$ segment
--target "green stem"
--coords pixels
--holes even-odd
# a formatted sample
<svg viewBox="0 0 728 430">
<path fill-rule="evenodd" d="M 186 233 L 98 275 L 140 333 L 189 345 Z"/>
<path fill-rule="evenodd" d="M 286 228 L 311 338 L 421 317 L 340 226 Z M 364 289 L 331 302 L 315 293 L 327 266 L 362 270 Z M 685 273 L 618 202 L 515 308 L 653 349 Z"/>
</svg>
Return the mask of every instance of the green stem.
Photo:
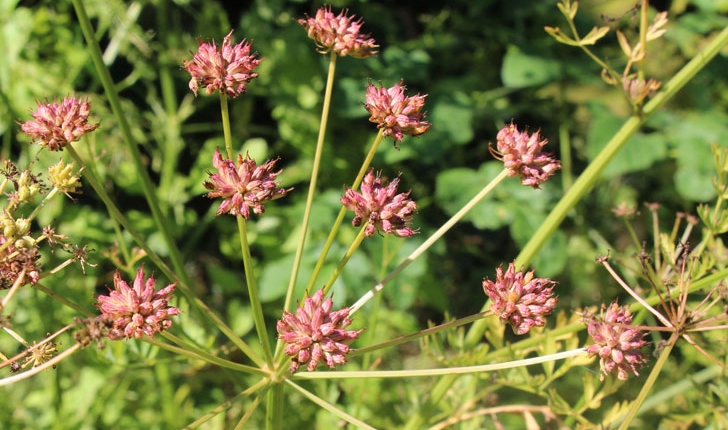
<svg viewBox="0 0 728 430">
<path fill-rule="evenodd" d="M 550 213 L 522 250 L 516 259 L 516 266 L 527 266 L 547 240 L 551 236 L 567 215 L 586 193 L 592 189 L 603 170 L 628 140 L 650 116 L 684 86 L 702 69 L 707 65 L 728 42 L 728 27 L 717 36 L 697 55 L 677 73 L 645 107 L 641 117 L 633 116 L 629 118 L 590 165 L 585 170 Z M 479 342 L 485 330 L 485 324 L 477 321 L 472 327 L 466 338 L 466 345 L 473 346 Z"/>
<path fill-rule="evenodd" d="M 249 296 L 257 333 L 266 358 L 266 362 L 272 364 L 273 362 L 273 357 L 269 340 L 261 303 L 258 293 L 258 289 L 253 268 L 253 263 L 247 236 L 246 220 L 239 214 L 237 217 L 244 269 Z"/>
<path fill-rule="evenodd" d="M 334 271 L 326 283 L 324 287 L 324 296 L 332 289 L 334 283 L 351 257 L 361 244 L 366 235 L 365 233 L 367 225 L 366 224 L 361 227 L 359 232 L 350 246 L 342 258 Z"/>
<path fill-rule="evenodd" d="M 228 159 L 233 160 L 233 155 L 232 140 L 228 102 L 226 93 L 220 92 L 221 117 L 222 121 L 225 146 L 227 157 Z"/>
<path fill-rule="evenodd" d="M 374 428 L 324 400 L 295 383 L 289 379 L 285 379 L 284 382 L 305 397 L 322 408 L 341 418 L 349 423 L 353 424 L 363 429 L 375 430 Z M 324 372 L 318 374 L 334 374 L 337 372 Z M 315 374 L 311 372 L 307 374 Z"/>
<path fill-rule="evenodd" d="M 674 331 L 667 343 L 660 352 L 660 355 L 638 395 L 632 403 L 630 408 L 626 416 L 619 427 L 620 430 L 626 430 L 634 419 L 655 383 L 669 357 L 671 351 L 679 338 L 679 333 Z"/>
<path fill-rule="evenodd" d="M 473 315 L 455 320 L 422 330 L 418 332 L 398 337 L 391 340 L 352 351 L 348 354 L 348 358 L 352 358 L 356 356 L 369 353 L 384 348 L 389 348 L 408 342 L 427 336 L 431 335 L 467 324 L 490 315 L 490 310 Z"/>
<path fill-rule="evenodd" d="M 163 213 L 153 184 L 144 164 L 137 144 L 134 139 L 112 79 L 109 70 L 104 63 L 100 48 L 95 38 L 94 32 L 84 7 L 82 0 L 71 0 L 77 15 L 78 21 L 87 43 L 91 57 L 115 117 L 118 123 L 133 162 L 136 172 L 139 176 L 143 190 L 156 226 L 160 232 L 167 246 L 170 258 L 177 276 L 171 278 L 181 278 L 186 285 L 190 285 L 191 281 L 186 271 L 178 248 L 172 237 L 170 229 L 171 224 Z M 188 289 L 187 294 L 192 294 Z"/>
<path fill-rule="evenodd" d="M 179 346 L 176 346 L 165 343 L 153 338 L 145 338 L 144 341 L 148 343 L 169 351 L 181 356 L 184 356 L 192 360 L 198 360 L 206 362 L 210 364 L 248 374 L 265 376 L 266 372 L 257 367 L 245 365 L 229 361 L 209 353 L 191 344 L 168 332 L 162 332 L 161 336 Z"/>
<path fill-rule="evenodd" d="M 451 228 L 458 222 L 476 205 L 487 195 L 504 179 L 508 176 L 508 171 L 504 169 L 488 184 L 475 196 L 468 202 L 454 215 L 446 222 L 422 244 L 399 264 L 390 274 L 377 284 L 353 305 L 350 309 L 350 314 L 354 313 L 360 308 L 378 292 L 382 290 L 387 283 L 393 279 L 415 260 L 446 233 Z"/>
<path fill-rule="evenodd" d="M 291 378 L 295 380 L 328 379 L 351 379 L 374 378 L 401 378 L 418 377 L 449 376 L 490 372 L 545 363 L 586 354 L 585 347 L 572 350 L 564 351 L 558 353 L 499 363 L 459 367 L 434 368 L 430 369 L 380 371 L 347 371 L 325 372 L 304 372 L 296 374 Z"/>
<path fill-rule="evenodd" d="M 283 406 L 284 406 L 283 385 L 280 383 L 275 383 L 268 392 L 266 414 L 266 430 L 276 430 L 284 428 L 282 424 L 283 422 L 284 411 Z"/>
<path fill-rule="evenodd" d="M 227 400 L 211 411 L 186 426 L 185 429 L 192 429 L 200 427 L 203 424 L 233 406 L 242 404 L 243 399 L 247 400 L 254 394 L 259 391 L 266 391 L 269 383 L 268 379 L 264 378 L 237 395 L 234 398 Z M 256 408 L 261 394 L 253 400 L 252 405 L 248 412 L 250 412 Z M 243 420 L 250 415 L 247 412 L 243 419 Z"/>
<path fill-rule="evenodd" d="M 310 279 L 306 287 L 305 295 L 309 296 L 327 256 L 329 251 L 347 211 L 343 205 L 330 231 L 326 241 L 314 268 Z M 383 129 L 380 129 L 350 189 L 356 190 L 360 185 L 383 138 Z"/>
<path fill-rule="evenodd" d="M 284 306 L 284 310 L 290 307 L 301 262 L 310 219 L 311 210 L 313 205 L 313 200 L 316 190 L 317 182 L 324 142 L 330 108 L 333 87 L 336 67 L 336 61 L 337 57 L 336 53 L 332 51 L 330 57 L 327 80 L 324 96 L 321 118 L 310 181 L 306 204 L 301 225 L 301 231 L 295 255 L 285 301 Z M 281 343 L 278 343 L 277 349 L 281 348 Z"/>
<path fill-rule="evenodd" d="M 92 169 L 87 168 L 84 177 L 89 183 L 106 206 L 107 210 L 115 220 L 117 220 L 127 231 L 157 267 L 170 279 L 175 279 L 174 273 L 170 269 L 158 255 L 153 252 L 146 242 L 123 214 L 119 210 L 103 187 Z M 194 307 L 203 315 L 205 315 L 245 354 L 259 366 L 263 363 L 259 356 L 216 315 L 200 300 L 195 297 L 190 291 L 188 286 L 182 280 L 180 283 L 180 290 Z M 64 149 L 69 152 L 76 162 L 81 166 L 85 166 L 85 164 L 71 144 Z"/>
</svg>

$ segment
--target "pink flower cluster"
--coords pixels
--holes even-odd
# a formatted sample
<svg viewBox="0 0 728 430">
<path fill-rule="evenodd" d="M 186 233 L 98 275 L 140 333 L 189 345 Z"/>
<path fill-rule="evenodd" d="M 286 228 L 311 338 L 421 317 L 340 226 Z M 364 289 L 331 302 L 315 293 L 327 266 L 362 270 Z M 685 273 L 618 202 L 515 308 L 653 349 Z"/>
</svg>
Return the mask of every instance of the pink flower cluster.
<svg viewBox="0 0 728 430">
<path fill-rule="evenodd" d="M 347 16 L 348 10 L 341 11 L 338 16 L 334 15 L 330 7 L 323 7 L 318 9 L 313 18 L 306 15 L 306 19 L 299 19 L 298 23 L 307 29 L 308 37 L 315 41 L 319 52 L 323 54 L 333 52 L 337 55 L 342 56 L 348 55 L 357 58 L 363 58 L 371 56 L 377 53 L 375 40 L 371 38 L 369 34 L 360 34 L 362 19 L 354 20 L 355 15 Z"/>
<path fill-rule="evenodd" d="M 286 195 L 292 188 L 285 189 L 277 187 L 276 176 L 282 172 L 273 170 L 278 159 L 269 160 L 259 166 L 248 155 L 244 158 L 239 153 L 235 164 L 231 159 L 223 159 L 219 149 L 213 154 L 213 165 L 219 172 L 215 174 L 210 173 L 210 179 L 203 184 L 207 189 L 213 190 L 206 195 L 211 198 L 220 197 L 224 199 L 217 212 L 217 216 L 226 213 L 233 215 L 241 215 L 247 220 L 250 215 L 250 208 L 257 214 L 263 213 L 265 209 L 263 205 L 265 201 L 276 199 Z"/>
<path fill-rule="evenodd" d="M 494 314 L 500 317 L 501 321 L 510 324 L 515 334 L 520 335 L 528 333 L 532 327 L 541 327 L 545 325 L 545 316 L 551 314 L 557 302 L 557 298 L 553 296 L 554 281 L 544 278 L 534 278 L 534 270 L 524 274 L 521 270 L 516 272 L 514 263 L 510 263 L 507 270 L 504 274 L 501 267 L 496 268 L 496 278 L 495 282 L 488 279 L 483 280 L 482 286 L 485 292 L 492 301 L 491 310 Z"/>
<path fill-rule="evenodd" d="M 140 338 L 146 335 L 152 338 L 155 334 L 170 328 L 172 324 L 170 317 L 181 313 L 179 309 L 168 304 L 176 287 L 174 283 L 167 286 L 159 291 L 155 291 L 155 280 L 152 274 L 145 282 L 145 275 L 142 268 L 140 268 L 131 286 L 123 280 L 117 271 L 114 275 L 114 289 L 109 291 L 109 295 L 98 295 L 97 300 L 97 306 L 101 312 L 101 318 L 111 321 L 112 327 L 108 335 L 111 340 L 118 340 L 124 338 Z"/>
<path fill-rule="evenodd" d="M 370 82 L 367 87 L 365 108 L 371 115 L 369 121 L 378 124 L 377 128 L 384 129 L 383 135 L 392 137 L 395 143 L 402 141 L 404 135 L 415 136 L 422 134 L 427 131 L 431 124 L 424 121 L 425 115 L 421 111 L 424 106 L 426 95 L 405 96 L 404 92 L 406 87 L 402 85 L 403 79 L 391 88 L 384 88 L 382 84 L 378 88 Z"/>
<path fill-rule="evenodd" d="M 66 96 L 61 103 L 53 102 L 39 103 L 36 110 L 32 112 L 33 120 L 24 122 L 21 126 L 22 131 L 36 140 L 36 142 L 52 151 L 59 151 L 72 142 L 77 141 L 85 134 L 98 128 L 99 124 L 89 124 L 88 119 L 90 112 L 90 103 L 86 100 L 78 99 L 74 96 Z"/>
<path fill-rule="evenodd" d="M 289 369 L 291 373 L 297 372 L 301 364 L 307 364 L 307 371 L 314 371 L 322 362 L 330 368 L 346 363 L 346 355 L 350 350 L 349 346 L 359 335 L 364 330 L 344 330 L 351 324 L 348 307 L 332 312 L 333 301 L 331 297 L 324 300 L 324 292 L 322 288 L 311 297 L 305 299 L 303 305 L 299 305 L 295 314 L 284 310 L 282 318 L 277 322 L 276 327 L 280 339 L 287 344 L 285 348 L 285 353 L 292 357 Z"/>
<path fill-rule="evenodd" d="M 602 308 L 602 318 L 593 317 L 588 323 L 588 332 L 595 343 L 586 348 L 590 355 L 598 355 L 600 359 L 600 367 L 603 374 L 600 379 L 604 380 L 604 376 L 616 371 L 618 379 L 627 380 L 629 372 L 639 376 L 638 370 L 646 360 L 641 350 L 647 343 L 643 338 L 644 334 L 638 329 L 630 326 L 632 319 L 631 313 L 627 307 L 621 307 L 615 301 L 607 308 L 605 316 Z"/>
<path fill-rule="evenodd" d="M 541 151 L 543 147 L 549 142 L 545 139 L 541 139 L 538 131 L 530 135 L 526 132 L 520 132 L 515 124 L 511 123 L 500 130 L 497 136 L 497 149 L 495 150 L 490 146 L 491 153 L 498 159 L 502 161 L 510 176 L 519 175 L 522 184 L 536 188 L 562 167 L 560 162 L 549 154 Z"/>
<path fill-rule="evenodd" d="M 367 237 L 371 237 L 377 230 L 400 237 L 408 237 L 417 233 L 409 227 L 412 217 L 417 209 L 416 203 L 409 198 L 409 192 L 397 194 L 397 187 L 399 183 L 399 177 L 394 179 L 388 185 L 384 184 L 385 179 L 381 178 L 379 173 L 374 177 L 374 168 L 363 179 L 360 193 L 352 189 L 347 189 L 341 201 L 346 208 L 355 212 L 355 216 L 351 223 L 357 228 L 366 222 L 365 233 Z"/>
<path fill-rule="evenodd" d="M 223 40 L 222 46 L 218 47 L 214 41 L 207 43 L 200 39 L 198 41 L 198 52 L 194 55 L 192 60 L 185 61 L 183 67 L 192 76 L 188 86 L 197 96 L 199 87 L 204 87 L 207 94 L 219 91 L 233 98 L 247 91 L 246 84 L 259 75 L 254 70 L 259 64 L 261 59 L 255 58 L 256 54 L 251 54 L 251 43 L 246 43 L 245 39 L 239 43 L 233 46 L 231 42 L 232 29 Z"/>
</svg>

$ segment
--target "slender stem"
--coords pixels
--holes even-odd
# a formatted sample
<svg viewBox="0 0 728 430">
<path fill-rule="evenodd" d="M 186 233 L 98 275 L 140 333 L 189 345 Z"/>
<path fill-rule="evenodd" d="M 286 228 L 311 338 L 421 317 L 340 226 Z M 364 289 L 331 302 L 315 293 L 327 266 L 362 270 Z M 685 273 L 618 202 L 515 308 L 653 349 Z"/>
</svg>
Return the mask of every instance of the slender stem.
<svg viewBox="0 0 728 430">
<path fill-rule="evenodd" d="M 336 280 L 341 273 L 343 269 L 360 245 L 365 237 L 366 225 L 363 225 L 355 238 L 353 242 L 342 258 L 334 271 L 326 283 L 324 287 L 324 296 L 328 293 Z"/>
<path fill-rule="evenodd" d="M 678 332 L 673 332 L 673 333 L 667 343 L 663 348 L 657 361 L 651 371 L 647 379 L 644 383 L 638 395 L 634 400 L 626 416 L 618 428 L 621 430 L 626 430 L 634 419 L 649 394 L 669 357 L 670 353 L 680 336 Z"/>
<path fill-rule="evenodd" d="M 375 430 L 373 427 L 356 418 L 324 400 L 288 379 L 285 379 L 284 382 L 302 395 L 321 407 L 326 410 L 338 416 L 344 420 L 361 428 L 366 429 Z M 325 372 L 325 374 L 333 374 L 337 372 Z"/>
<path fill-rule="evenodd" d="M 480 312 L 480 313 L 445 323 L 407 335 L 402 336 L 374 345 L 351 351 L 348 355 L 349 358 L 368 353 L 385 348 L 389 348 L 408 342 L 427 336 L 431 335 L 467 324 L 490 315 L 491 311 Z"/>
<path fill-rule="evenodd" d="M 283 386 L 280 382 L 272 385 L 271 389 L 268 391 L 266 415 L 266 430 L 276 430 L 284 428 L 283 427 L 284 405 Z"/>
<path fill-rule="evenodd" d="M 257 334 L 265 355 L 267 363 L 273 364 L 273 357 L 269 340 L 261 303 L 258 293 L 258 289 L 253 267 L 253 263 L 247 238 L 247 232 L 246 221 L 241 215 L 237 215 L 237 219 L 242 252 L 244 269 L 249 297 Z"/>
<path fill-rule="evenodd" d="M 330 231 L 326 241 L 314 268 L 310 279 L 306 287 L 305 296 L 310 296 L 311 291 L 316 281 L 340 226 L 348 209 L 342 206 L 336 219 Z M 368 170 L 372 160 L 383 138 L 383 129 L 380 129 L 351 187 L 355 191 L 360 185 L 367 170 Z"/>
<path fill-rule="evenodd" d="M 301 225 L 301 231 L 295 256 L 284 305 L 284 309 L 289 309 L 291 303 L 300 266 L 308 230 L 308 226 L 316 188 L 328 119 L 336 67 L 336 61 L 337 57 L 336 53 L 332 51 L 330 57 L 327 80 L 324 97 L 320 125 L 313 163 L 308 195 Z M 282 345 L 279 341 L 277 348 L 278 350 Z"/>
<path fill-rule="evenodd" d="M 222 117 L 223 132 L 227 158 L 231 160 L 233 159 L 232 139 L 230 121 L 228 100 L 226 94 L 220 91 L 221 119 Z"/>
<path fill-rule="evenodd" d="M 60 354 L 38 366 L 32 368 L 25 372 L 19 373 L 12 376 L 0 379 L 0 386 L 8 385 L 21 380 L 26 379 L 44 370 L 49 369 L 56 365 L 66 358 L 74 353 L 82 347 L 79 343 L 75 343 L 74 345 Z"/>
<path fill-rule="evenodd" d="M 295 380 L 306 379 L 351 379 L 374 378 L 400 378 L 419 377 L 448 376 L 489 372 L 545 363 L 586 354 L 586 348 L 579 348 L 577 349 L 546 355 L 499 363 L 480 365 L 461 367 L 455 367 L 409 370 L 377 371 L 348 371 L 326 372 L 315 372 L 297 373 L 291 378 Z"/>
<path fill-rule="evenodd" d="M 267 376 L 266 372 L 257 367 L 250 366 L 237 363 L 216 356 L 190 343 L 185 341 L 169 332 L 162 332 L 161 336 L 179 346 L 173 346 L 157 340 L 153 338 L 144 338 L 146 342 L 194 360 L 200 360 L 221 367 L 250 374 L 256 374 L 262 376 Z"/>
<path fill-rule="evenodd" d="M 234 405 L 240 404 L 239 400 L 248 398 L 260 390 L 264 393 L 268 386 L 269 380 L 265 378 L 263 378 L 233 398 L 224 402 L 214 409 L 196 420 L 185 427 L 185 429 L 191 429 L 196 428 L 203 424 Z M 255 398 L 251 407 L 252 408 L 247 411 L 250 412 L 255 409 L 260 399 L 260 395 Z M 249 416 L 247 412 L 245 416 Z"/>
<path fill-rule="evenodd" d="M 118 123 L 138 175 L 155 224 L 159 230 L 167 246 L 170 258 L 177 274 L 174 278 L 178 277 L 182 279 L 187 286 L 191 284 L 188 274 L 185 270 L 179 250 L 172 236 L 170 229 L 172 224 L 162 212 L 159 200 L 156 194 L 155 188 L 144 164 L 138 145 L 135 141 L 110 73 L 104 62 L 100 48 L 96 40 L 91 23 L 86 13 L 82 0 L 72 0 L 73 5 L 76 12 L 79 24 L 86 40 L 90 55 L 102 84 L 115 117 Z"/>
<path fill-rule="evenodd" d="M 378 292 L 382 290 L 387 283 L 393 279 L 440 238 L 459 221 L 503 180 L 507 177 L 508 172 L 504 169 L 498 175 L 446 222 L 422 244 L 399 264 L 393 271 L 357 301 L 350 309 L 350 315 L 354 313 L 373 297 Z"/>
</svg>

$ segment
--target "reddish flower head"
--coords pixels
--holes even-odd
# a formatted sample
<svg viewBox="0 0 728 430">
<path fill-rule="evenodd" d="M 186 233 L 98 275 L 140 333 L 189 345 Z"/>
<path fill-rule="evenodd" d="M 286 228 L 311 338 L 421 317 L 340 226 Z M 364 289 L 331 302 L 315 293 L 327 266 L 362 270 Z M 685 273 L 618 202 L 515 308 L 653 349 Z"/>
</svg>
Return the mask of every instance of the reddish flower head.
<svg viewBox="0 0 728 430">
<path fill-rule="evenodd" d="M 152 274 L 146 281 L 142 266 L 138 271 L 131 287 L 123 280 L 117 271 L 114 275 L 114 289 L 110 291 L 109 295 L 98 295 L 97 300 L 97 306 L 101 312 L 101 317 L 113 323 L 108 335 L 110 339 L 117 340 L 124 338 L 140 338 L 145 335 L 151 337 L 171 327 L 172 323 L 169 317 L 180 314 L 180 309 L 167 305 L 176 286 L 174 282 L 159 291 L 155 291 L 155 281 Z"/>
<path fill-rule="evenodd" d="M 314 371 L 322 361 L 330 368 L 346 363 L 346 355 L 350 350 L 349 346 L 359 335 L 364 330 L 344 330 L 351 324 L 348 307 L 332 312 L 333 301 L 330 296 L 325 301 L 323 289 L 317 292 L 311 297 L 305 299 L 303 305 L 298 307 L 295 314 L 284 310 L 282 318 L 277 322 L 276 326 L 280 339 L 287 344 L 285 348 L 285 353 L 292 357 L 289 370 L 292 374 L 297 371 L 301 364 L 308 363 L 307 367 L 308 371 Z"/>
<path fill-rule="evenodd" d="M 211 94 L 217 90 L 233 98 L 247 91 L 246 84 L 259 75 L 253 71 L 262 59 L 255 58 L 256 54 L 251 54 L 251 42 L 247 43 L 244 40 L 233 46 L 231 40 L 232 30 L 224 37 L 222 47 L 216 46 L 215 42 L 207 43 L 198 38 L 198 50 L 191 61 L 185 61 L 183 67 L 192 76 L 188 87 L 197 95 L 200 86 L 204 87 L 207 94 Z"/>
<path fill-rule="evenodd" d="M 588 332 L 595 343 L 587 348 L 587 352 L 591 355 L 599 355 L 602 374 L 601 379 L 616 370 L 618 379 L 627 380 L 629 372 L 639 377 L 638 369 L 646 360 L 640 349 L 648 343 L 643 339 L 644 335 L 639 329 L 630 326 L 632 319 L 632 315 L 627 307 L 621 307 L 614 301 L 606 311 L 606 316 L 602 308 L 602 317 L 593 317 L 588 323 Z"/>
<path fill-rule="evenodd" d="M 417 209 L 416 203 L 408 197 L 410 192 L 397 194 L 397 188 L 399 181 L 399 177 L 395 178 L 392 182 L 387 185 L 383 184 L 386 178 L 381 178 L 379 173 L 374 177 L 374 168 L 363 179 L 361 186 L 361 194 L 352 189 L 347 189 L 341 201 L 346 208 L 355 212 L 355 217 L 351 223 L 356 227 L 360 227 L 363 223 L 367 223 L 365 233 L 367 237 L 371 237 L 377 230 L 400 237 L 408 237 L 417 233 L 409 227 L 412 217 Z"/>
<path fill-rule="evenodd" d="M 277 188 L 276 177 L 282 172 L 273 170 L 278 159 L 269 160 L 260 166 L 246 154 L 245 158 L 238 154 L 236 163 L 228 159 L 223 159 L 218 148 L 213 156 L 213 165 L 219 172 L 215 174 L 210 173 L 210 179 L 203 184 L 207 189 L 213 190 L 206 195 L 211 198 L 220 197 L 224 199 L 217 212 L 217 216 L 226 213 L 233 215 L 241 215 L 247 220 L 250 214 L 250 208 L 257 214 L 263 213 L 265 209 L 263 205 L 265 201 L 276 199 L 286 195 L 292 188 L 285 189 Z"/>
<path fill-rule="evenodd" d="M 39 144 L 53 151 L 59 151 L 72 142 L 77 141 L 85 134 L 98 128 L 99 124 L 89 124 L 88 119 L 90 112 L 90 103 L 86 100 L 81 100 L 71 96 L 66 96 L 61 103 L 53 102 L 39 103 L 36 110 L 32 114 L 34 120 L 26 121 L 21 126 L 22 131 L 32 137 Z"/>
<path fill-rule="evenodd" d="M 511 123 L 500 130 L 497 136 L 497 151 L 490 146 L 491 153 L 498 159 L 504 163 L 504 167 L 509 171 L 509 177 L 519 174 L 522 184 L 536 188 L 550 177 L 557 170 L 561 168 L 560 162 L 549 154 L 540 150 L 549 142 L 540 137 L 538 131 L 530 135 L 526 132 L 519 132 L 515 124 Z"/>
<path fill-rule="evenodd" d="M 362 19 L 354 20 L 355 15 L 348 17 L 346 8 L 335 17 L 330 6 L 317 9 L 314 19 L 306 15 L 306 19 L 297 19 L 298 23 L 306 28 L 309 38 L 313 39 L 318 47 L 318 51 L 323 54 L 333 52 L 340 56 L 348 55 L 357 58 L 363 58 L 374 55 L 378 46 L 369 34 L 360 34 Z"/>
<path fill-rule="evenodd" d="M 525 274 L 521 271 L 516 273 L 514 263 L 509 263 L 508 269 L 504 275 L 501 266 L 496 269 L 496 282 L 485 279 L 482 284 L 485 292 L 492 301 L 491 310 L 494 314 L 499 316 L 502 321 L 510 324 L 515 334 L 520 335 L 528 333 L 531 327 L 536 326 L 540 327 L 546 325 L 544 316 L 550 314 L 557 302 L 557 298 L 552 295 L 555 282 L 545 278 L 534 278 L 534 270 Z"/>
<path fill-rule="evenodd" d="M 404 135 L 417 136 L 427 131 L 431 124 L 425 121 L 425 114 L 421 113 L 426 95 L 418 94 L 407 98 L 404 94 L 406 87 L 402 85 L 403 79 L 397 84 L 390 88 L 384 88 L 381 82 L 379 89 L 369 81 L 366 93 L 366 102 L 364 106 L 370 114 L 369 121 L 378 124 L 379 129 L 384 129 L 383 136 L 391 136 L 395 143 L 402 141 Z"/>
</svg>

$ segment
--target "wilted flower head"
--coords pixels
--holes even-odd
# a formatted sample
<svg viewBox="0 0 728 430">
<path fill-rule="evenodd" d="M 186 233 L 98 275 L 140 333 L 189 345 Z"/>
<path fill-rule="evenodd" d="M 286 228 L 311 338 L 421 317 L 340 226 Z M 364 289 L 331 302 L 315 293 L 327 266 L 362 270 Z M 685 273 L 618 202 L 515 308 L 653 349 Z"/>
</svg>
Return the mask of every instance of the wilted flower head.
<svg viewBox="0 0 728 430">
<path fill-rule="evenodd" d="M 346 208 L 355 212 L 355 217 L 352 221 L 353 226 L 358 227 L 367 222 L 365 233 L 367 237 L 371 237 L 377 230 L 400 237 L 408 237 L 417 233 L 409 227 L 412 217 L 417 209 L 416 203 L 408 197 L 410 192 L 397 194 L 397 188 L 399 181 L 399 176 L 387 185 L 383 184 L 386 178 L 381 178 L 379 173 L 374 177 L 374 168 L 363 178 L 361 186 L 361 194 L 352 189 L 347 189 L 341 201 Z"/>
<path fill-rule="evenodd" d="M 211 198 L 220 197 L 224 199 L 217 212 L 217 216 L 226 213 L 233 215 L 241 215 L 247 220 L 250 214 L 250 208 L 257 214 L 263 213 L 265 209 L 263 205 L 265 201 L 276 199 L 286 195 L 292 188 L 285 189 L 277 187 L 276 178 L 282 171 L 273 171 L 277 159 L 269 160 L 259 167 L 248 155 L 244 158 L 239 153 L 236 163 L 229 159 L 223 159 L 219 149 L 213 154 L 213 165 L 219 172 L 215 174 L 210 173 L 210 179 L 203 184 L 207 189 L 213 190 L 206 195 Z"/>
<path fill-rule="evenodd" d="M 417 136 L 427 131 L 431 124 L 425 121 L 425 114 L 421 113 L 426 95 L 418 94 L 407 98 L 404 94 L 406 87 L 402 85 L 403 79 L 392 88 L 384 88 L 381 82 L 379 89 L 369 81 L 366 93 L 366 102 L 364 106 L 370 114 L 369 121 L 378 124 L 377 128 L 384 129 L 383 135 L 392 137 L 395 143 L 402 141 L 404 135 Z"/>
<path fill-rule="evenodd" d="M 348 307 L 332 312 L 333 301 L 331 297 L 324 300 L 324 292 L 322 288 L 311 297 L 305 299 L 303 305 L 299 305 L 295 314 L 284 310 L 282 318 L 277 322 L 276 326 L 280 339 L 287 344 L 285 348 L 285 353 L 292 357 L 289 369 L 291 373 L 296 372 L 301 364 L 308 363 L 307 367 L 308 371 L 314 371 L 322 361 L 330 368 L 346 363 L 346 355 L 350 350 L 349 346 L 359 335 L 364 330 L 344 330 L 351 324 Z"/>
<path fill-rule="evenodd" d="M 25 271 L 25 282 L 35 285 L 40 278 L 40 265 L 39 261 L 40 257 L 38 250 L 37 243 L 32 245 L 27 241 L 20 240 L 8 243 L 6 236 L 0 234 L 0 290 L 10 288 L 16 281 L 23 271 Z"/>
<path fill-rule="evenodd" d="M 640 103 L 645 100 L 646 97 L 658 90 L 661 86 L 661 82 L 654 79 L 645 80 L 637 78 L 636 76 L 631 76 L 623 78 L 623 89 L 633 103 Z"/>
<path fill-rule="evenodd" d="M 553 296 L 554 281 L 546 278 L 534 278 L 534 270 L 525 274 L 521 271 L 516 272 L 514 263 L 510 263 L 504 275 L 501 266 L 496 269 L 496 282 L 484 278 L 482 285 L 485 292 L 492 301 L 491 310 L 494 314 L 500 317 L 501 321 L 509 323 L 515 334 L 520 335 L 528 333 L 533 326 L 543 327 L 546 323 L 544 316 L 550 314 L 557 302 L 557 298 Z"/>
<path fill-rule="evenodd" d="M 214 41 L 208 43 L 198 38 L 198 51 L 191 60 L 184 62 L 183 68 L 190 73 L 191 77 L 189 87 L 196 96 L 200 86 L 204 87 L 207 94 L 211 94 L 217 90 L 233 98 L 247 91 L 246 84 L 259 75 L 253 71 L 262 59 L 255 58 L 256 54 L 251 54 L 251 42 L 246 43 L 245 39 L 239 43 L 233 46 L 231 42 L 232 29 L 223 40 L 222 46 L 218 47 Z"/>
<path fill-rule="evenodd" d="M 638 376 L 637 370 L 646 361 L 640 349 L 648 343 L 642 339 L 644 335 L 639 329 L 630 326 L 632 319 L 632 315 L 627 307 L 621 307 L 614 301 L 606 311 L 606 316 L 602 308 L 602 317 L 592 317 L 588 323 L 588 332 L 595 343 L 587 348 L 587 352 L 591 355 L 599 355 L 602 374 L 601 379 L 616 370 L 618 379 L 625 381 L 628 377 L 628 372 Z"/>
<path fill-rule="evenodd" d="M 298 23 L 306 28 L 309 38 L 313 39 L 318 47 L 318 51 L 323 54 L 333 52 L 340 56 L 348 55 L 357 58 L 363 58 L 374 55 L 378 46 L 369 34 L 360 34 L 362 19 L 354 20 L 355 15 L 347 16 L 348 10 L 344 9 L 335 17 L 330 7 L 319 7 L 313 19 L 306 14 L 306 19 L 297 19 Z"/>
<path fill-rule="evenodd" d="M 536 188 L 550 177 L 557 170 L 561 168 L 560 162 L 549 154 L 540 151 L 549 141 L 541 138 L 538 131 L 530 135 L 526 132 L 519 132 L 515 124 L 511 123 L 500 130 L 497 136 L 497 151 L 490 146 L 490 151 L 495 157 L 503 162 L 511 177 L 519 174 L 522 184 Z"/>
<path fill-rule="evenodd" d="M 90 103 L 86 100 L 81 100 L 73 96 L 66 96 L 61 103 L 57 103 L 54 98 L 53 103 L 47 102 L 38 104 L 37 108 L 32 114 L 34 120 L 24 122 L 21 126 L 22 131 L 35 139 L 35 143 L 45 147 L 52 151 L 62 150 L 68 144 L 78 140 L 85 134 L 96 129 L 100 124 L 89 124 L 88 119 L 90 112 Z"/>
<path fill-rule="evenodd" d="M 167 305 L 176 287 L 176 283 L 170 284 L 159 291 L 155 291 L 155 280 L 152 274 L 146 281 L 142 266 L 138 271 L 131 287 L 123 280 L 117 271 L 114 275 L 114 289 L 110 291 L 109 295 L 98 295 L 96 304 L 105 320 L 112 322 L 112 327 L 109 331 L 108 337 L 113 340 L 118 340 L 122 338 L 140 338 L 145 335 L 151 337 L 171 327 L 172 323 L 169 317 L 180 314 L 180 309 Z"/>
</svg>

